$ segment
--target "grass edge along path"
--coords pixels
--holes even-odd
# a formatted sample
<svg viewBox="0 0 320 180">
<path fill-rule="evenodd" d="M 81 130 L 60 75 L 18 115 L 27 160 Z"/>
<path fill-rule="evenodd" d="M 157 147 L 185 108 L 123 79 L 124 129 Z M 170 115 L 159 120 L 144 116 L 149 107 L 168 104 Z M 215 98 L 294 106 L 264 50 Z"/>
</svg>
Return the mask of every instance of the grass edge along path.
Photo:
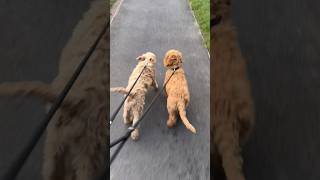
<svg viewBox="0 0 320 180">
<path fill-rule="evenodd" d="M 210 50 L 210 0 L 189 0 L 191 8 L 196 18 L 198 24 L 199 24 L 201 31 L 203 37 L 205 42 L 204 43 L 208 50 L 209 48 Z"/>
</svg>

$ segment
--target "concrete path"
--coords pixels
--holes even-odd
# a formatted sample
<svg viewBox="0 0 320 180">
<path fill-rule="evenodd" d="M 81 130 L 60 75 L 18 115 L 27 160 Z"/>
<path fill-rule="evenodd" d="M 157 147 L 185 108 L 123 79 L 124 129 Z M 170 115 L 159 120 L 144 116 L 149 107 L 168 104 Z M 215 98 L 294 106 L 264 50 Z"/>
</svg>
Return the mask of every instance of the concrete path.
<svg viewBox="0 0 320 180">
<path fill-rule="evenodd" d="M 319 20 L 320 14 L 320 1 L 288 0 L 273 0 L 265 1 L 243 0 L 234 2 L 234 16 L 239 35 L 241 47 L 245 56 L 249 61 L 248 65 L 250 78 L 252 82 L 257 114 L 255 131 L 249 143 L 244 150 L 244 164 L 245 172 L 249 180 L 318 180 L 320 176 L 320 63 L 320 24 Z"/>
<path fill-rule="evenodd" d="M 56 74 L 59 57 L 62 49 L 69 38 L 76 23 L 81 19 L 82 15 L 89 7 L 89 0 L 81 0 L 76 2 L 71 0 L 61 1 L 26 1 L 12 0 L 10 1 L 0 0 L 0 19 L 1 23 L 0 34 L 0 83 L 6 81 L 39 80 L 46 82 L 50 82 Z M 36 127 L 44 117 L 44 107 L 37 101 L 33 99 L 11 98 L 0 98 L 0 165 L 0 179 L 18 153 L 30 137 Z M 43 144 L 41 140 L 17 179 L 25 180 L 29 179 L 36 180 L 41 179 L 41 168 L 43 157 Z"/>
<path fill-rule="evenodd" d="M 166 100 L 163 94 L 159 98 L 141 124 L 140 133 L 140 141 L 134 142 L 130 139 L 126 144 L 111 167 L 110 172 L 111 176 L 111 180 L 158 180 L 162 179 L 175 180 L 208 180 L 210 167 L 209 139 L 209 86 L 209 59 L 207 51 L 203 45 L 201 35 L 190 10 L 187 0 L 163 0 L 159 1 L 147 0 L 124 0 L 118 14 L 114 19 L 111 25 L 111 40 L 110 44 L 111 52 L 111 87 L 120 86 L 126 86 L 130 74 L 137 63 L 135 58 L 142 53 L 148 51 L 154 52 L 158 57 L 156 78 L 159 84 L 163 84 L 165 71 L 162 60 L 166 51 L 172 48 L 178 49 L 183 53 L 185 62 L 184 65 L 191 95 L 191 102 L 187 110 L 187 115 L 198 131 L 198 134 L 194 135 L 187 131 L 179 119 L 177 128 L 171 129 L 167 129 L 166 124 L 167 117 Z M 121 136 L 126 129 L 122 119 L 122 110 L 120 112 L 111 128 L 111 140 Z M 123 98 L 121 94 L 111 93 L 111 114 Z M 147 97 L 146 105 L 148 105 L 156 92 L 152 92 Z"/>
</svg>

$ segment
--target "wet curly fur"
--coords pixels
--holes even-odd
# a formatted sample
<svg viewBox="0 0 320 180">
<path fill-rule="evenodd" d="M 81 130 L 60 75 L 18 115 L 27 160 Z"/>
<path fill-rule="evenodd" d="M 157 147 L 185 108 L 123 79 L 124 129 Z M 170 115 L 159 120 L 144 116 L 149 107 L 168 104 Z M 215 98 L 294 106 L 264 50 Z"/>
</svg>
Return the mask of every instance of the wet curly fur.
<svg viewBox="0 0 320 180">
<path fill-rule="evenodd" d="M 107 138 L 109 133 L 106 126 L 106 119 L 109 107 L 107 101 L 108 89 L 108 80 L 109 72 L 106 59 L 109 55 L 108 37 L 108 33 L 105 33 L 98 46 L 67 96 L 63 103 L 50 122 L 47 128 L 47 134 L 45 142 L 43 173 L 43 180 L 91 180 L 102 174 L 106 166 Z M 95 0 L 88 11 L 77 25 L 70 39 L 63 50 L 60 59 L 58 74 L 51 84 L 47 84 L 36 81 L 27 82 L 5 83 L 0 84 L 0 96 L 6 96 L 20 95 L 37 97 L 49 104 L 55 101 L 58 95 L 66 84 L 79 64 L 81 60 L 95 40 L 105 24 L 107 19 L 105 7 L 105 1 L 99 0 Z"/>
<path fill-rule="evenodd" d="M 164 65 L 168 70 L 166 71 L 164 83 L 168 82 L 165 87 L 165 93 L 167 96 L 167 108 L 169 116 L 167 122 L 167 127 L 171 128 L 176 124 L 177 118 L 178 113 L 182 121 L 188 130 L 189 130 L 193 133 L 196 133 L 196 130 L 186 117 L 186 108 L 190 100 L 190 96 L 187 82 L 184 71 L 182 67 L 183 60 L 182 59 L 182 53 L 177 50 L 171 49 L 166 54 L 163 61 Z M 173 71 L 174 67 L 176 70 L 172 76 Z M 171 75 L 172 75 L 171 80 L 167 81 Z"/>
<path fill-rule="evenodd" d="M 145 102 L 145 96 L 148 91 L 152 86 L 156 91 L 158 88 L 158 86 L 155 75 L 155 68 L 156 58 L 155 54 L 151 52 L 147 52 L 138 57 L 137 56 L 138 63 L 129 78 L 127 87 L 118 87 L 110 88 L 111 92 L 117 92 L 127 94 L 142 71 L 143 71 L 139 79 L 130 93 L 130 94 L 126 100 L 124 106 L 124 110 L 123 115 L 124 123 L 127 124 L 132 123 L 133 126 L 140 118 L 143 113 L 143 110 Z M 139 137 L 139 130 L 137 127 L 131 134 L 131 138 L 136 141 Z M 147 64 L 146 68 L 143 67 Z"/>
<path fill-rule="evenodd" d="M 213 26 L 211 30 L 212 39 L 211 43 L 213 58 L 213 63 L 211 63 L 211 78 L 212 82 L 211 107 L 212 118 L 211 129 L 211 142 L 214 146 L 211 151 L 211 157 L 213 157 L 214 167 L 215 170 L 224 170 L 225 177 L 229 180 L 246 180 L 242 168 L 242 164 L 241 147 L 245 142 L 250 134 L 254 124 L 254 110 L 249 81 L 247 77 L 246 63 L 241 53 L 238 43 L 236 33 L 231 20 L 231 4 L 230 0 L 214 0 L 211 5 L 214 13 L 211 21 Z"/>
</svg>

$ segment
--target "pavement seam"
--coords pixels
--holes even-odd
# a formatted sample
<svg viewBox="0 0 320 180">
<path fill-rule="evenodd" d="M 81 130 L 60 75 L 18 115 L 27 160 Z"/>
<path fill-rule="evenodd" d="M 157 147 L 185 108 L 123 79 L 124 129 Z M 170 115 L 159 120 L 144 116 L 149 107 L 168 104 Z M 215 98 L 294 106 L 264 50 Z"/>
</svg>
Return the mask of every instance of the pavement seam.
<svg viewBox="0 0 320 180">
<path fill-rule="evenodd" d="M 191 6 L 191 2 L 189 0 L 185 0 L 188 1 L 188 5 L 190 10 L 195 22 L 199 32 L 202 39 L 202 43 L 205 43 L 205 40 L 202 33 L 199 25 L 196 18 Z M 210 60 L 210 54 L 208 49 L 209 48 L 205 46 L 205 48 L 207 52 L 208 58 L 209 56 L 209 62 Z"/>
<path fill-rule="evenodd" d="M 115 11 L 114 14 L 111 15 L 110 25 L 111 25 L 114 19 L 118 13 L 123 2 L 123 0 L 120 0 L 120 1 L 117 6 Z"/>
</svg>

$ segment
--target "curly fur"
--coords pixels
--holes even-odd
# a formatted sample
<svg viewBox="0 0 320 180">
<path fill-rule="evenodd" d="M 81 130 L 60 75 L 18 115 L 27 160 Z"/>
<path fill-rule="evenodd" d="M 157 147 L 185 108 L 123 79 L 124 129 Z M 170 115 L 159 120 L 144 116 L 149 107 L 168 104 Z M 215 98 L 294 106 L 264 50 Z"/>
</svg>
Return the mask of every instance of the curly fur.
<svg viewBox="0 0 320 180">
<path fill-rule="evenodd" d="M 167 108 L 169 115 L 167 122 L 167 127 L 172 128 L 176 123 L 177 118 L 177 114 L 179 114 L 182 121 L 188 130 L 189 130 L 193 133 L 196 133 L 196 130 L 186 117 L 186 108 L 190 100 L 190 96 L 188 88 L 187 82 L 184 71 L 182 67 L 182 53 L 176 50 L 171 49 L 167 52 L 165 56 L 163 62 L 165 67 L 169 69 L 166 72 L 165 79 L 164 83 L 168 82 L 165 89 L 165 93 L 167 96 Z M 174 68 L 177 69 L 174 74 L 169 81 L 168 80 L 172 73 Z"/>
<path fill-rule="evenodd" d="M 212 17 L 217 24 L 211 28 L 212 39 L 211 43 L 213 58 L 211 79 L 212 81 L 211 108 L 213 124 L 211 122 L 211 143 L 215 145 L 211 151 L 211 155 L 214 159 L 214 168 L 217 169 L 217 167 L 223 168 L 227 179 L 230 180 L 246 180 L 242 170 L 242 164 L 241 147 L 247 139 L 251 131 L 254 124 L 254 109 L 251 95 L 250 84 L 247 78 L 246 65 L 245 59 L 242 56 L 237 40 L 236 34 L 230 18 L 231 9 L 230 8 L 230 0 L 214 0 L 212 7 L 214 15 Z"/>
<path fill-rule="evenodd" d="M 117 92 L 127 94 L 142 71 L 144 69 L 143 73 L 141 75 L 140 79 L 139 79 L 126 100 L 124 106 L 124 110 L 123 115 L 124 123 L 127 124 L 131 123 L 133 125 L 138 121 L 142 114 L 145 102 L 145 96 L 149 89 L 152 87 L 157 90 L 158 86 L 155 75 L 155 68 L 156 58 L 155 54 L 151 53 L 152 52 L 148 52 L 138 57 L 137 56 L 138 63 L 129 78 L 127 87 L 119 87 L 111 88 L 111 92 Z M 136 141 L 139 137 L 139 131 L 137 127 L 131 134 L 131 138 Z M 144 68 L 147 63 L 146 69 Z"/>
<path fill-rule="evenodd" d="M 104 171 L 106 166 L 107 138 L 108 134 L 106 126 L 106 121 L 108 106 L 106 101 L 107 97 L 108 70 L 106 58 L 108 57 L 108 33 L 105 33 L 97 48 L 63 103 L 47 127 L 47 136 L 45 142 L 43 173 L 44 180 L 91 180 L 96 178 Z M 45 103 L 51 103 L 55 101 L 58 95 L 62 90 L 85 54 L 98 36 L 106 22 L 106 18 L 105 1 L 99 0 L 94 0 L 89 10 L 75 28 L 71 38 L 63 50 L 60 60 L 58 74 L 51 84 L 47 84 L 35 81 L 29 82 L 4 83 L 0 84 L 0 96 L 15 95 L 20 95 L 37 97 L 45 101 Z"/>
</svg>

